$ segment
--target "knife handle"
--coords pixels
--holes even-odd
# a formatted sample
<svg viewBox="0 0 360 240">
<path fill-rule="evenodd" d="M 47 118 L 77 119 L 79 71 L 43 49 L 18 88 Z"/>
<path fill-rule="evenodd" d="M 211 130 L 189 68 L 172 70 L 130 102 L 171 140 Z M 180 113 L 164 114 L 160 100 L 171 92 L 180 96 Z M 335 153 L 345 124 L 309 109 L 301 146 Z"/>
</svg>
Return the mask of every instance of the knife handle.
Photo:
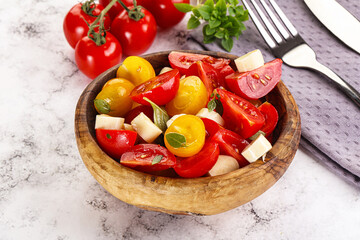
<svg viewBox="0 0 360 240">
<path fill-rule="evenodd" d="M 308 67 L 313 69 L 323 74 L 333 81 L 337 87 L 345 93 L 360 109 L 360 93 L 354 88 L 344 80 L 331 70 L 327 67 L 315 60 L 311 65 L 307 66 Z"/>
</svg>

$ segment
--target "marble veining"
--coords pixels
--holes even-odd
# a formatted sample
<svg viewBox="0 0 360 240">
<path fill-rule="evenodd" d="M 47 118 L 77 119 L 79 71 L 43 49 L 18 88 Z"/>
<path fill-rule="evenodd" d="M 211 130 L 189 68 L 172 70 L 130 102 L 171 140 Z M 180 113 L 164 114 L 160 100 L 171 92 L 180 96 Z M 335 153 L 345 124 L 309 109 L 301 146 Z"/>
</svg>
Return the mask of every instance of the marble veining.
<svg viewBox="0 0 360 240">
<path fill-rule="evenodd" d="M 359 189 L 349 185 L 329 171 L 300 148 L 293 163 L 283 177 L 269 190 L 253 201 L 230 211 L 214 216 L 177 216 L 143 210 L 119 201 L 100 186 L 90 174 L 82 162 L 77 150 L 74 133 L 74 115 L 77 99 L 90 80 L 76 68 L 73 49 L 67 44 L 62 31 L 62 21 L 66 13 L 77 1 L 68 0 L 62 1 L 36 0 L 23 1 L 15 0 L 2 3 L 0 7 L 0 30 L 2 37 L 0 47 L 0 64 L 1 80 L 0 107 L 2 113 L 0 123 L 0 239 L 188 239 L 360 239 L 360 194 Z M 171 49 L 188 48 L 192 46 L 184 21 L 170 31 L 159 31 L 155 42 L 147 53 Z"/>
</svg>

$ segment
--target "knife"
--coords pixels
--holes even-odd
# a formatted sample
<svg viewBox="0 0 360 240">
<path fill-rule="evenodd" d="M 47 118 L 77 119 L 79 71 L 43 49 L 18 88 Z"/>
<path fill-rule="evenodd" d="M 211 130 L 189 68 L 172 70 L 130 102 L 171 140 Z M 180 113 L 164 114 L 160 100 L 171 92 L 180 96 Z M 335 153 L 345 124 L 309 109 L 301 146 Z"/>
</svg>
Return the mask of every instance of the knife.
<svg viewBox="0 0 360 240">
<path fill-rule="evenodd" d="M 354 50 L 360 54 L 360 22 L 350 13 L 347 10 L 334 0 L 303 0 L 312 12 L 320 21 L 326 27 L 336 36 L 347 45 Z"/>
</svg>

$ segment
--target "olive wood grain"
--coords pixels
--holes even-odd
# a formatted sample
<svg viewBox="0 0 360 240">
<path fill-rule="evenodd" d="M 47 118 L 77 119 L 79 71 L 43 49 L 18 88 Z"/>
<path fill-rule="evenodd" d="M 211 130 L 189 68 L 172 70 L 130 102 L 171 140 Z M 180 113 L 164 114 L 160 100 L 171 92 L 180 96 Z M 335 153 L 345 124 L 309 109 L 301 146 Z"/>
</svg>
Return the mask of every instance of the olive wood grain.
<svg viewBox="0 0 360 240">
<path fill-rule="evenodd" d="M 77 104 L 75 118 L 75 131 L 78 148 L 83 161 L 90 172 L 99 183 L 108 191 L 117 198 L 125 202 L 144 209 L 175 214 L 184 214 L 207 215 L 217 214 L 235 208 L 252 200 L 270 188 L 284 173 L 292 161 L 299 144 L 300 136 L 300 117 L 298 108 L 292 96 L 281 80 L 277 86 L 266 98 L 275 106 L 279 113 L 279 122 L 274 133 L 275 143 L 272 149 L 266 156 L 265 163 L 260 160 L 240 169 L 220 176 L 189 179 L 162 177 L 136 171 L 123 166 L 105 154 L 97 144 L 94 129 L 96 112 L 93 105 L 93 101 L 105 82 L 115 77 L 117 65 L 102 74 L 89 84 L 82 94 Z M 160 52 L 144 56 L 153 66 L 157 73 L 165 66 L 169 66 L 167 57 L 170 52 Z M 185 51 L 194 53 L 205 54 L 217 57 L 228 58 L 234 60 L 237 56 L 224 53 L 197 51 Z"/>
</svg>

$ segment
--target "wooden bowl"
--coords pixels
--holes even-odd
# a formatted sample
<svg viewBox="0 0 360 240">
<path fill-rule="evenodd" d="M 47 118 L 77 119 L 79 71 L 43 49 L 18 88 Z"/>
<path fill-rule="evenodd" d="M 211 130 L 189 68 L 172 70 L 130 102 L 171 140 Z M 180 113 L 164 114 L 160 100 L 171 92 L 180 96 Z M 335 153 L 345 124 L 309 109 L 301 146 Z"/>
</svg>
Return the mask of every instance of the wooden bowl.
<svg viewBox="0 0 360 240">
<path fill-rule="evenodd" d="M 120 200 L 144 209 L 174 214 L 180 214 L 211 215 L 221 213 L 237 207 L 250 201 L 269 189 L 284 173 L 292 161 L 299 144 L 300 136 L 300 117 L 297 105 L 289 91 L 281 80 L 273 91 L 267 96 L 267 100 L 275 106 L 279 113 L 279 123 L 274 132 L 275 143 L 272 149 L 266 156 L 265 162 L 259 160 L 240 169 L 220 176 L 189 179 L 163 177 L 139 172 L 123 166 L 111 158 L 101 150 L 96 141 L 94 128 L 96 112 L 93 101 L 106 81 L 115 77 L 118 66 L 115 66 L 102 74 L 90 83 L 83 92 L 78 102 L 75 117 L 75 131 L 78 148 L 83 161 L 90 172 L 99 183 L 109 192 Z M 169 51 L 142 56 L 151 63 L 157 73 L 165 66 L 169 66 L 168 57 Z M 215 57 L 228 58 L 234 60 L 238 56 L 216 52 L 192 51 L 183 51 L 195 53 L 205 54 Z"/>
</svg>

